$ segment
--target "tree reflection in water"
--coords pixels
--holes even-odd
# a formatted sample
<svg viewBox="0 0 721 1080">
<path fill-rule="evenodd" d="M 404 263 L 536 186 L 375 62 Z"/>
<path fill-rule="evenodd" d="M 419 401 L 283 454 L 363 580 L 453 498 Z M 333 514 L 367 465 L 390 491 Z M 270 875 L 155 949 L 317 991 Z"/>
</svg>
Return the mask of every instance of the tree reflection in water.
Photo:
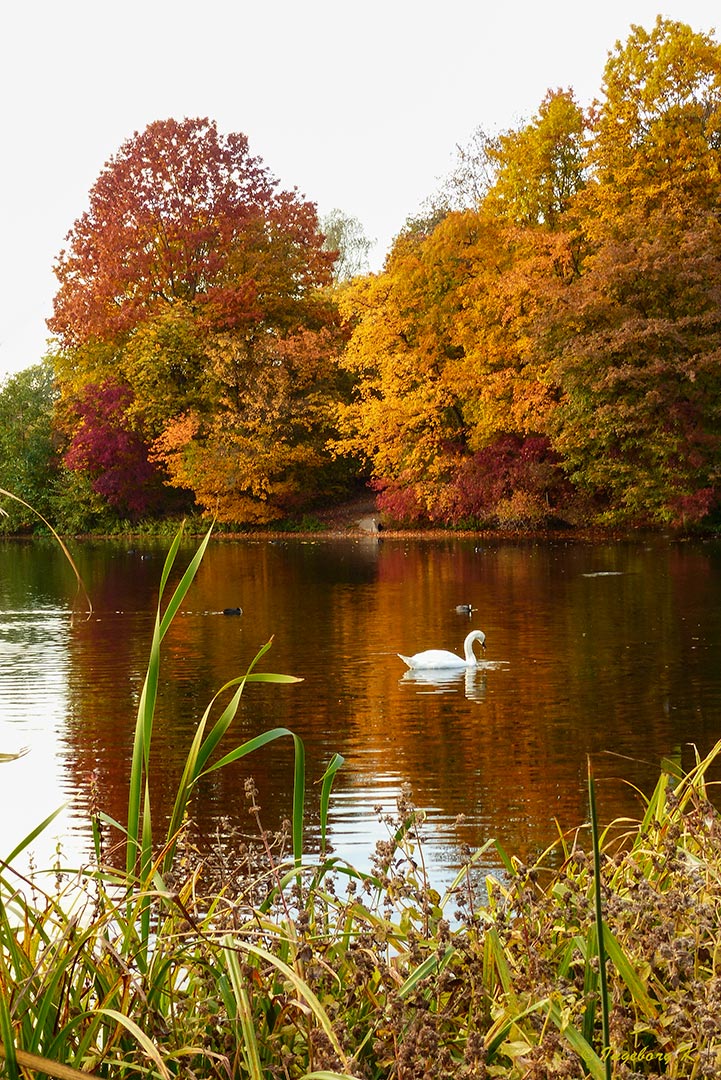
<svg viewBox="0 0 721 1080">
<path fill-rule="evenodd" d="M 248 686 L 232 737 L 238 742 L 275 726 L 287 726 L 305 740 L 308 772 L 308 833 L 312 844 L 317 826 L 318 781 L 334 751 L 345 756 L 331 803 L 331 830 L 336 812 L 344 853 L 352 862 L 378 834 L 374 807 L 409 782 L 417 805 L 428 808 L 429 857 L 443 874 L 455 863 L 462 843 L 477 845 L 494 836 L 522 859 L 543 849 L 563 830 L 586 821 L 586 756 L 593 755 L 601 817 L 638 816 L 641 803 L 631 784 L 650 792 L 664 756 L 690 761 L 692 743 L 705 755 L 721 733 L 721 543 L 656 539 L 612 544 L 514 542 L 385 539 L 383 544 L 360 541 L 213 541 L 187 601 L 165 639 L 152 773 L 156 815 L 168 812 L 194 727 L 219 686 L 243 672 L 261 645 L 274 638 L 263 668 L 304 678 L 296 687 Z M 0 544 L 0 641 L 5 665 L 0 690 L 0 718 L 13 739 L 0 751 L 30 745 L 27 757 L 2 769 L 23 769 L 23 790 L 72 798 L 77 823 L 88 806 L 92 779 L 107 813 L 123 821 L 137 699 L 142 686 L 165 546 L 149 542 L 139 551 L 115 542 L 78 544 L 73 550 L 94 602 L 93 619 L 70 621 L 74 585 L 61 557 L 47 544 Z M 192 810 L 201 837 L 227 818 L 249 828 L 243 782 L 252 773 L 268 829 L 290 810 L 292 749 L 277 745 L 203 781 Z M 455 611 L 460 601 L 471 603 L 487 635 L 487 652 L 477 670 L 403 673 L 396 653 L 409 640 L 435 640 L 460 650 L 468 625 Z M 55 777 L 31 773 L 42 746 L 52 748 Z M 231 620 L 221 614 L 230 601 L 244 614 Z"/>
</svg>

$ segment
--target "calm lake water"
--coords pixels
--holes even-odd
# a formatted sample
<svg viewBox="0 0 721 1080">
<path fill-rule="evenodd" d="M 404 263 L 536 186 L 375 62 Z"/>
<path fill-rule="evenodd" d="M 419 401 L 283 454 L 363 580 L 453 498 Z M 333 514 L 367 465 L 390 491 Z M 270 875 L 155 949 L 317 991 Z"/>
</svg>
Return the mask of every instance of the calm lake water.
<svg viewBox="0 0 721 1080">
<path fill-rule="evenodd" d="M 282 724 L 303 738 L 308 756 L 307 822 L 311 847 L 317 840 L 319 780 L 334 751 L 344 756 L 331 804 L 331 837 L 336 853 L 365 868 L 376 840 L 387 835 L 375 808 L 391 811 L 404 782 L 427 813 L 427 855 L 439 884 L 451 879 L 462 843 L 476 846 L 493 836 L 523 859 L 540 852 L 558 833 L 587 821 L 587 755 L 593 756 L 601 819 L 642 812 L 637 788 L 650 794 L 664 756 L 692 763 L 692 744 L 704 755 L 721 736 L 721 543 L 655 539 L 624 543 L 376 539 L 342 540 L 228 541 L 214 537 L 184 607 L 165 640 L 153 768 L 155 813 L 167 812 L 194 728 L 216 689 L 245 670 L 261 645 L 274 638 L 260 669 L 303 677 L 298 685 L 248 685 L 233 731 L 235 743 Z M 76 584 L 60 552 L 50 542 L 0 542 L 0 752 L 29 747 L 26 757 L 0 765 L 0 855 L 5 856 L 21 838 L 65 800 L 70 806 L 32 846 L 40 864 L 59 842 L 67 859 L 81 858 L 87 844 L 86 811 L 94 778 L 104 811 L 124 821 L 135 714 L 145 670 L 166 544 L 76 543 L 71 546 L 95 606 L 92 618 L 71 617 Z M 284 739 L 208 779 L 192 811 L 206 834 L 228 819 L 250 831 L 243 781 L 254 776 L 265 825 L 272 827 L 290 809 L 292 743 Z M 397 655 L 436 646 L 461 652 L 464 636 L 475 627 L 486 631 L 487 651 L 479 670 L 443 681 L 409 677 Z M 196 546 L 189 542 L 176 565 L 184 569 Z M 470 618 L 454 610 L 467 602 L 477 609 Z M 222 609 L 239 605 L 242 617 L 223 616 Z"/>
</svg>

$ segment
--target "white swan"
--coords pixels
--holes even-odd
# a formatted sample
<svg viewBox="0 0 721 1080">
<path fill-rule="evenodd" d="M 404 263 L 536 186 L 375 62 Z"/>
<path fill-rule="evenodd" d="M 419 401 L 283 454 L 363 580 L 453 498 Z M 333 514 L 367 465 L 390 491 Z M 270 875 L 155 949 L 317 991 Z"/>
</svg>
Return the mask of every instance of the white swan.
<svg viewBox="0 0 721 1080">
<path fill-rule="evenodd" d="M 474 642 L 479 641 L 483 650 L 485 650 L 485 634 L 478 629 L 468 634 L 464 642 L 464 658 L 445 650 L 432 649 L 421 652 L 409 657 L 399 654 L 398 655 L 410 669 L 463 668 L 475 667 L 479 664 L 473 649 Z"/>
</svg>

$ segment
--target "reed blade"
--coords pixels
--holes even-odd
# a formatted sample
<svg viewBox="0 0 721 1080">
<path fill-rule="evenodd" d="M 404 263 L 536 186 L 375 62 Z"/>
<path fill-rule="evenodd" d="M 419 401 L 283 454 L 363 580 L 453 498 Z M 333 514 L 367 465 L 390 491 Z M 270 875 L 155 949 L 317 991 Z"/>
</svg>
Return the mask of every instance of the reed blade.
<svg viewBox="0 0 721 1080">
<path fill-rule="evenodd" d="M 595 796 L 595 785 L 590 755 L 587 760 L 588 764 L 588 786 L 593 854 L 594 878 L 594 901 L 597 947 L 598 951 L 602 1026 L 602 1055 L 604 1062 L 606 1080 L 611 1080 L 612 1074 L 609 1015 L 609 995 L 608 991 L 601 881 L 601 867 L 599 835 Z"/>
</svg>

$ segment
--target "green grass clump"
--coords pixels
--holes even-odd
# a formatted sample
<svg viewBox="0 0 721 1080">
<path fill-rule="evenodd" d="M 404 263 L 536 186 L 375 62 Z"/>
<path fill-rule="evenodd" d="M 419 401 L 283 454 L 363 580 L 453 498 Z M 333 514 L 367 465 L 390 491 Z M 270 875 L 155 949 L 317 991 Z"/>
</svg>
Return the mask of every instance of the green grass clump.
<svg viewBox="0 0 721 1080">
<path fill-rule="evenodd" d="M 640 822 L 620 821 L 599 834 L 595 818 L 595 786 L 588 779 L 592 825 L 560 839 L 531 866 L 523 865 L 492 841 L 467 856 L 467 865 L 443 897 L 434 889 L 424 866 L 424 818 L 405 791 L 365 874 L 335 856 L 327 841 L 328 810 L 340 757 L 334 756 L 320 784 L 320 850 L 311 854 L 304 845 L 305 766 L 302 742 L 284 727 L 224 750 L 246 684 L 295 680 L 256 671 L 265 647 L 243 675 L 229 680 L 206 710 L 190 747 L 169 822 L 153 818 L 150 749 L 163 639 L 200 565 L 209 533 L 163 605 L 180 543 L 177 537 L 164 567 L 146 680 L 137 716 L 127 824 L 110 821 L 99 806 L 93 812 L 94 858 L 73 876 L 58 867 L 25 878 L 12 868 L 40 827 L 0 866 L 0 1030 L 4 1075 L 12 1079 L 37 1075 L 241 1080 L 353 1077 L 363 1080 L 606 1077 L 711 1077 L 721 1075 L 721 820 L 709 796 L 707 775 L 721 752 L 721 742 L 688 773 L 664 769 Z M 192 845 L 192 806 L 198 781 L 209 772 L 272 745 L 277 739 L 291 739 L 295 758 L 293 816 L 278 836 L 265 831 L 251 778 L 246 787 L 253 837 L 220 829 L 212 852 L 201 857 Z M 105 849 L 111 829 L 121 830 L 126 858 L 119 870 Z M 480 879 L 479 864 L 493 846 L 505 873 Z"/>
</svg>

